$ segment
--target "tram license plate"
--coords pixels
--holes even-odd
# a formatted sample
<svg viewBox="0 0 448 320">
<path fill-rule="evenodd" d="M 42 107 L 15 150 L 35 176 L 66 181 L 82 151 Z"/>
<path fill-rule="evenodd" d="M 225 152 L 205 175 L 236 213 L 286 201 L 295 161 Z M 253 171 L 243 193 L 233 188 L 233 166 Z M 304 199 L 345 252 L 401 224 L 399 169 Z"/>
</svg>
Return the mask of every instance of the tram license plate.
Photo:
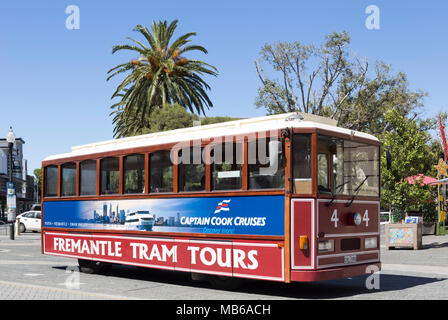
<svg viewBox="0 0 448 320">
<path fill-rule="evenodd" d="M 344 264 L 346 264 L 355 263 L 356 261 L 356 255 L 347 255 L 349 256 L 344 256 Z"/>
</svg>

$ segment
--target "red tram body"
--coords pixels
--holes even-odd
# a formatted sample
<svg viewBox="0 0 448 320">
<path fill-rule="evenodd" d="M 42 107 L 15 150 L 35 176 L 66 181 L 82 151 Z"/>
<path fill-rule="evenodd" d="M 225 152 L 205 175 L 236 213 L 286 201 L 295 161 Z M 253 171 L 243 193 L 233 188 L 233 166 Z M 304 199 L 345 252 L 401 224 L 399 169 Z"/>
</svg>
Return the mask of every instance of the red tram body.
<svg viewBox="0 0 448 320">
<path fill-rule="evenodd" d="M 71 153 L 49 157 L 43 161 L 42 254 L 77 258 L 83 266 L 114 263 L 186 272 L 287 282 L 296 281 L 318 281 L 369 274 L 373 265 L 378 272 L 381 268 L 379 247 L 380 165 L 380 143 L 373 136 L 336 127 L 332 121 L 308 115 L 285 114 L 184 129 L 110 141 L 73 148 Z M 195 142 L 200 151 L 200 162 L 192 163 L 178 161 Z M 225 155 L 231 154 L 228 162 L 215 160 L 221 144 Z M 264 162 L 261 155 L 266 150 Z"/>
</svg>

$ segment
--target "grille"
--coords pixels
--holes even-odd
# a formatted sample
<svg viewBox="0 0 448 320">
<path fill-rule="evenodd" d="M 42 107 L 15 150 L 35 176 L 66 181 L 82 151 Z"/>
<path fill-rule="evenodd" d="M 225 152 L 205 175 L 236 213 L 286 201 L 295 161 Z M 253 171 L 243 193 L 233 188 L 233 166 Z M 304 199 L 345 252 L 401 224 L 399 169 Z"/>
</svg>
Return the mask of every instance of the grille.
<svg viewBox="0 0 448 320">
<path fill-rule="evenodd" d="M 349 238 L 345 239 L 342 239 L 340 244 L 341 246 L 341 250 L 343 251 L 352 250 L 356 250 L 360 249 L 361 245 L 361 239 L 359 238 Z"/>
</svg>

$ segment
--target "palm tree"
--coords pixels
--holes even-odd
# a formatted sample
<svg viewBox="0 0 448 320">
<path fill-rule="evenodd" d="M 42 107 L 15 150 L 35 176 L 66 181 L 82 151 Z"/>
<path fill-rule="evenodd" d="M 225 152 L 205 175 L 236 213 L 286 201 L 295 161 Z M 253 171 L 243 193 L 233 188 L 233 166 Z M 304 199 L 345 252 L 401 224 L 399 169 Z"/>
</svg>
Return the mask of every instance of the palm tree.
<svg viewBox="0 0 448 320">
<path fill-rule="evenodd" d="M 190 111 L 205 114 L 205 109 L 214 106 L 205 92 L 210 89 L 208 84 L 202 80 L 201 76 L 205 74 L 216 76 L 218 72 L 216 68 L 202 61 L 189 59 L 183 56 L 188 51 L 200 51 L 206 54 L 207 50 L 203 47 L 198 45 L 188 45 L 190 37 L 197 34 L 193 32 L 185 34 L 170 43 L 178 21 L 176 20 L 168 25 L 166 21 L 152 22 L 152 33 L 145 27 L 138 25 L 133 30 L 139 32 L 148 41 L 146 45 L 135 39 L 128 37 L 135 45 L 118 45 L 113 47 L 112 53 L 122 50 L 130 50 L 138 54 L 139 58 L 119 65 L 108 71 L 108 80 L 117 75 L 124 72 L 130 72 L 118 86 L 111 99 L 120 98 L 119 102 L 111 105 L 114 125 L 114 137 L 120 137 L 134 135 L 149 126 L 148 121 L 151 111 L 164 105 L 177 103 Z"/>
</svg>

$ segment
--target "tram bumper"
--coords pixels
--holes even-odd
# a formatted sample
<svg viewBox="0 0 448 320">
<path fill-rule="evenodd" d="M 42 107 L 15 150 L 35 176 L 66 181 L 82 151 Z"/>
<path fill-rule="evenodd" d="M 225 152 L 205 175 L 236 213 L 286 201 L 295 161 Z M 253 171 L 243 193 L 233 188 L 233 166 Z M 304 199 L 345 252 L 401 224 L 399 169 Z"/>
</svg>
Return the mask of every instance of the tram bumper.
<svg viewBox="0 0 448 320">
<path fill-rule="evenodd" d="M 381 262 L 377 262 L 373 263 L 370 263 L 339 267 L 330 268 L 314 270 L 291 270 L 291 281 L 304 282 L 324 281 L 333 279 L 354 277 L 364 275 L 370 275 L 381 270 Z"/>
</svg>

